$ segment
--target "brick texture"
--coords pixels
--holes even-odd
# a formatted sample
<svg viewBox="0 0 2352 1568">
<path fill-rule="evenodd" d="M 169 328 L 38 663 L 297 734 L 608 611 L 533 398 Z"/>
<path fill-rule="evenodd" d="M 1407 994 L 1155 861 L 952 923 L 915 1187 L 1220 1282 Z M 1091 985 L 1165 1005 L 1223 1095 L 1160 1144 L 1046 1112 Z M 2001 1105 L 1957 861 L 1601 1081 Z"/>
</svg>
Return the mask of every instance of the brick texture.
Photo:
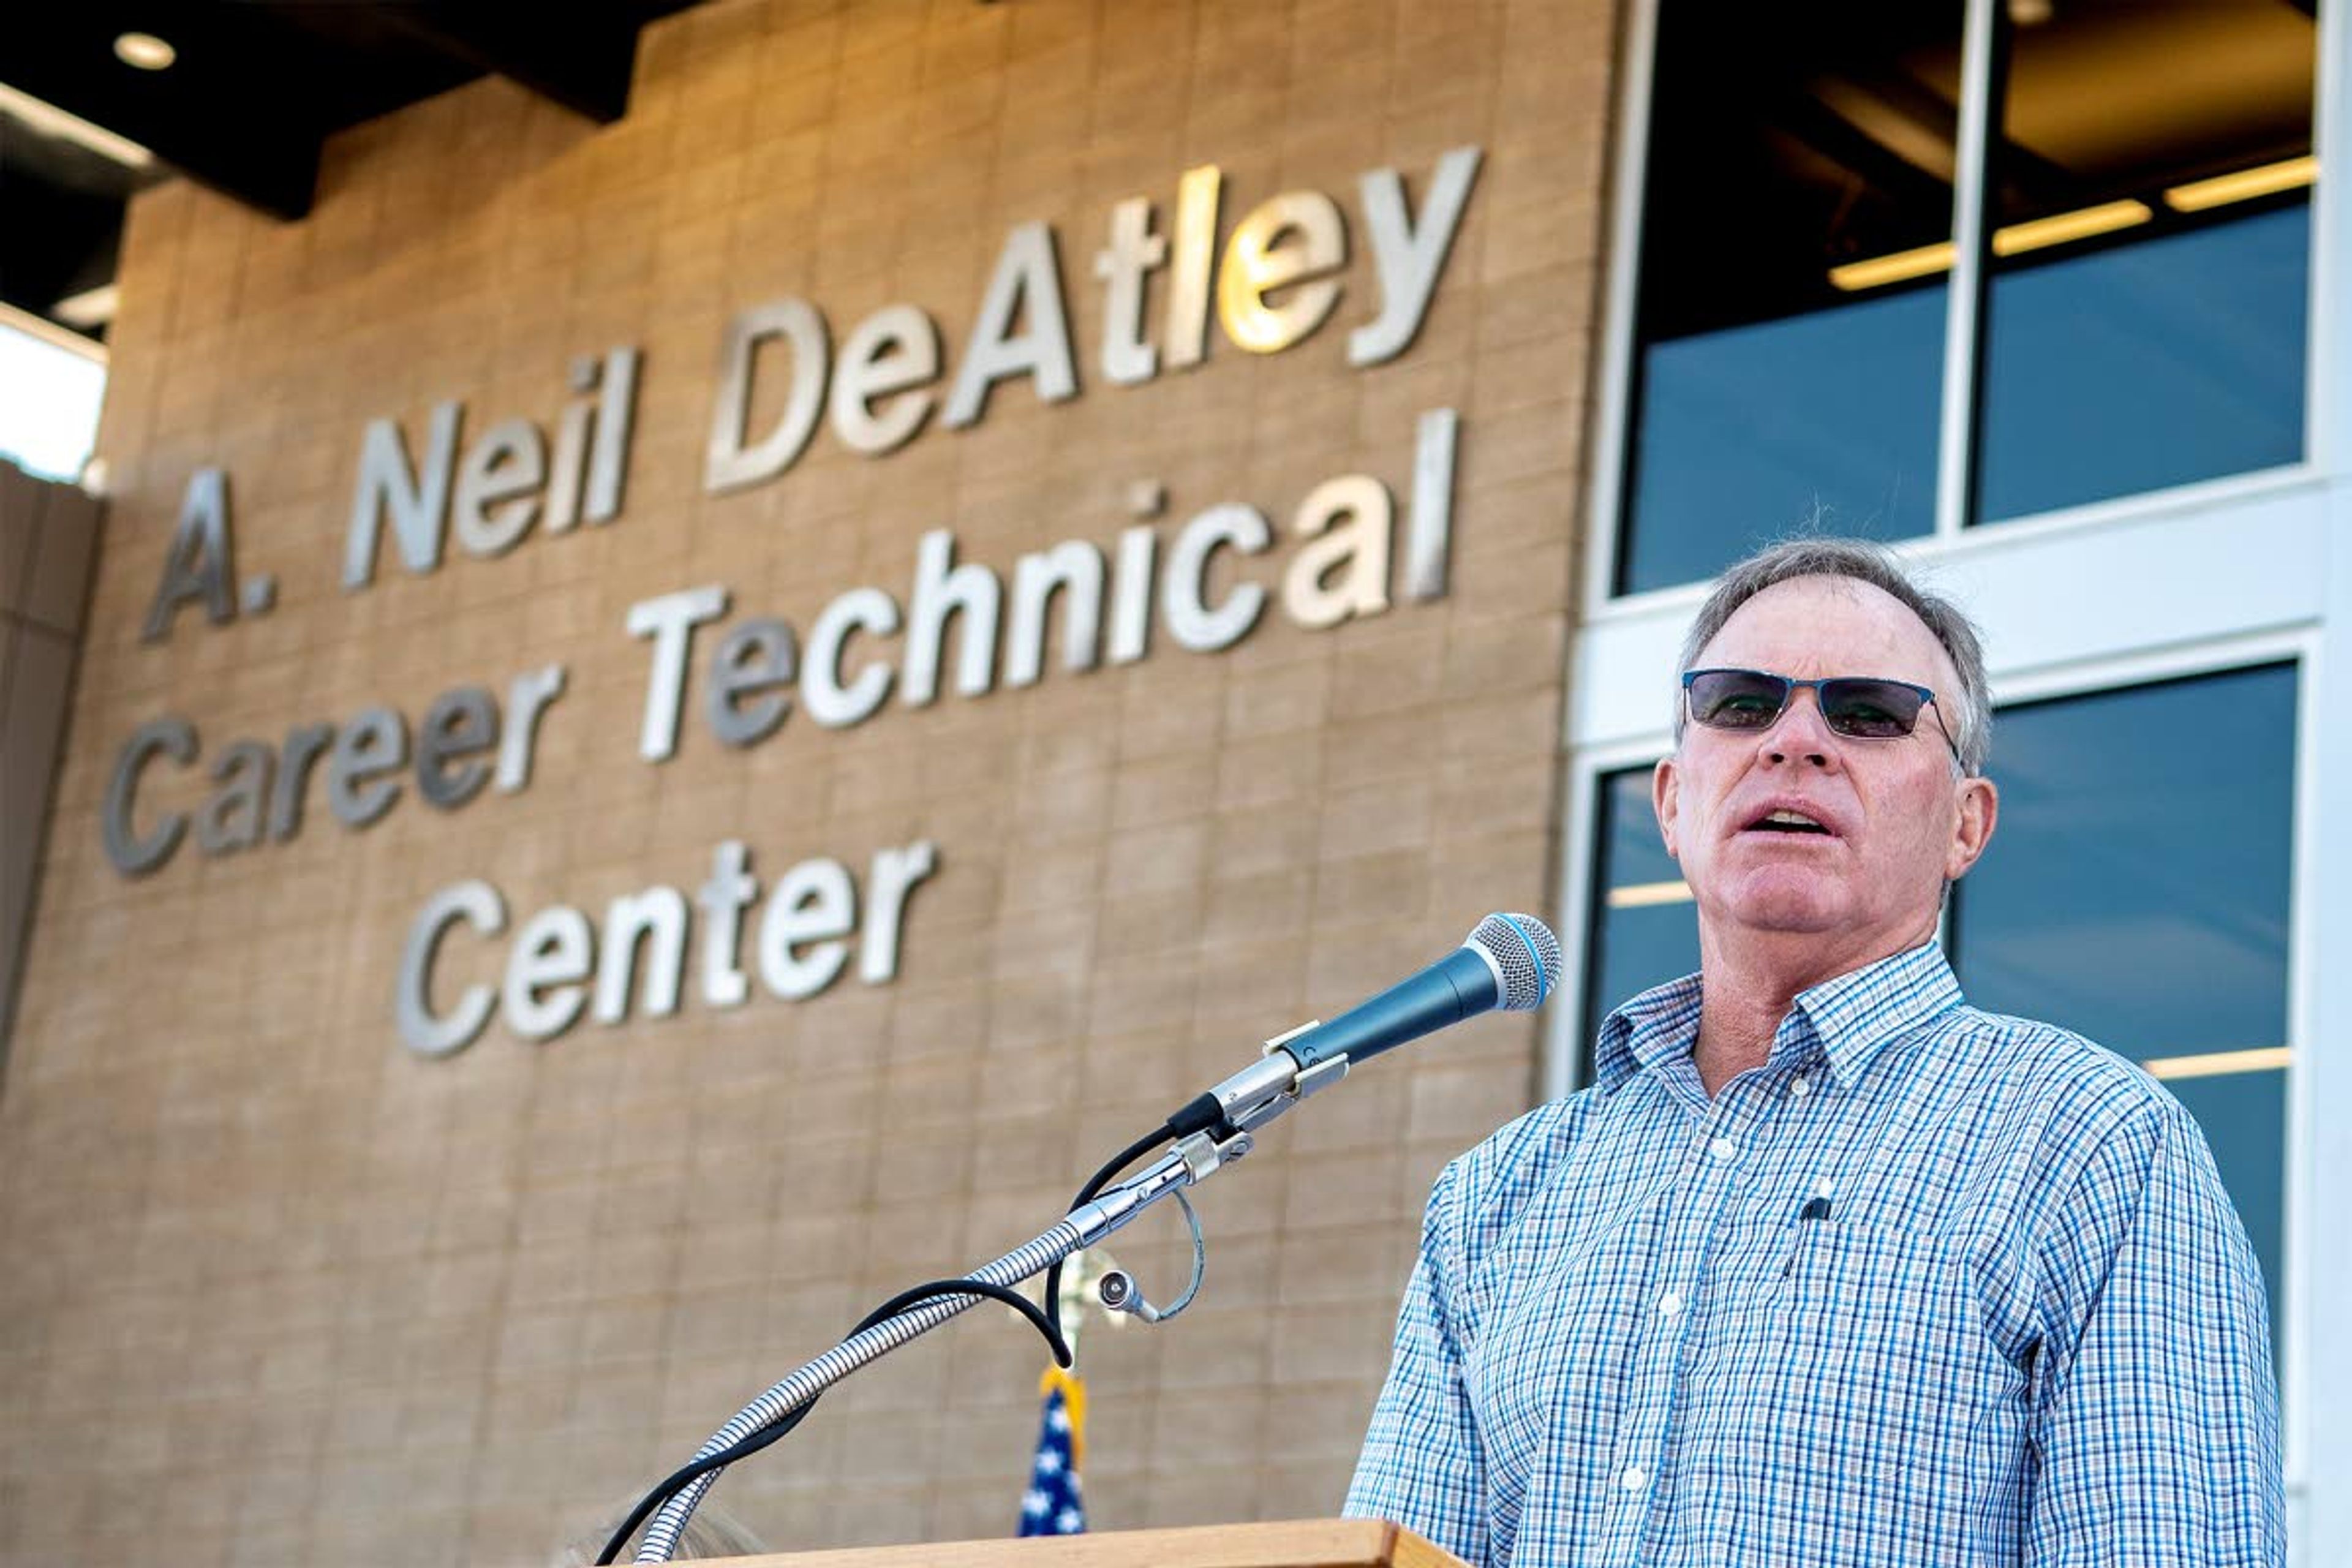
<svg viewBox="0 0 2352 1568">
<path fill-rule="evenodd" d="M 534 1563 L 638 1493 L 751 1396 L 904 1283 L 971 1267 L 1044 1227 L 1095 1162 L 1295 1021 L 1335 1010 L 1433 957 L 1490 908 L 1547 909 L 1553 893 L 1562 655 L 1572 597 L 1615 19 L 1602 0 L 719 3 L 647 29 L 628 116 L 600 129 L 491 79 L 366 124 L 328 144 L 314 216 L 284 225 L 179 183 L 133 205 L 101 447 L 115 486 L 0 1112 L 0 1558 L 7 1563 Z M 648 649 L 622 630 L 631 603 L 705 582 L 800 628 L 836 593 L 871 582 L 905 599 L 921 532 L 952 527 L 961 558 L 995 566 L 1064 538 L 1113 544 L 1139 480 L 1165 487 L 1160 548 L 1194 511 L 1241 500 L 1281 525 L 1321 479 L 1364 471 L 1409 497 L 1414 419 L 1441 405 L 1461 411 L 1450 592 L 1321 632 L 1269 615 L 1230 651 L 1189 654 L 1160 631 L 1148 658 L 822 730 L 801 715 L 748 751 L 719 746 L 690 704 L 675 758 L 636 756 Z M 1500 1017 L 1380 1064 L 1268 1134 L 1263 1152 L 1201 1194 L 1212 1253 L 1200 1313 L 1164 1329 L 1091 1327 L 1088 1500 L 1097 1529 L 1334 1513 L 1377 1383 L 1426 1184 L 1442 1161 L 1530 1102 L 1538 1029 Z M 526 1044 L 499 1025 L 446 1058 L 404 1049 L 392 1011 L 403 934 L 432 890 L 478 875 L 506 898 L 508 938 L 452 937 L 438 994 L 486 979 L 531 910 L 707 879 L 715 844 L 742 838 L 759 875 L 931 837 L 940 865 L 909 901 L 897 981 L 714 1010 L 689 986 L 678 1013 Z M 981 421 L 868 459 L 824 429 L 772 483 L 709 495 L 700 469 L 724 321 L 749 303 L 795 294 L 821 304 L 835 333 L 896 300 L 935 313 L 952 373 L 1005 231 L 1033 218 L 1055 226 L 1083 386 L 1065 404 L 1003 384 Z M 438 691 L 563 663 L 530 787 L 438 812 L 415 795 L 353 832 L 314 793 L 298 837 L 125 879 L 101 852 L 101 804 L 115 754 L 137 724 L 169 710 L 198 725 L 205 752 L 387 702 L 415 720 Z M 853 1380 L 795 1437 L 730 1477 L 715 1496 L 778 1549 L 1008 1533 L 1023 1484 L 1040 1348 L 991 1306 Z M 626 342 L 645 353 L 625 505 L 615 521 L 411 577 L 387 553 L 370 589 L 337 584 L 362 426 L 391 415 L 418 445 L 434 402 L 463 397 L 468 437 L 503 416 L 552 424 L 570 360 Z M 1116 200 L 1147 195 L 1165 233 L 1183 169 L 1221 165 L 1226 225 L 1277 190 L 1326 191 L 1351 221 L 1342 303 L 1313 338 L 1258 359 L 1212 332 L 1208 363 L 1132 388 L 1104 382 L 1094 260 Z M 1419 205 L 1438 156 L 1471 143 L 1486 161 L 1419 341 L 1385 366 L 1349 370 L 1344 336 L 1378 306 L 1356 177 L 1395 163 Z M 229 468 L 239 571 L 277 575 L 269 614 L 139 639 L 190 473 Z M 1177 1289 L 1186 1252 L 1172 1212 L 1114 1243 L 1157 1296 Z M 163 768 L 146 809 L 194 806 L 206 781 Z M 1271 585 L 1284 552 L 1238 568 Z"/>
</svg>

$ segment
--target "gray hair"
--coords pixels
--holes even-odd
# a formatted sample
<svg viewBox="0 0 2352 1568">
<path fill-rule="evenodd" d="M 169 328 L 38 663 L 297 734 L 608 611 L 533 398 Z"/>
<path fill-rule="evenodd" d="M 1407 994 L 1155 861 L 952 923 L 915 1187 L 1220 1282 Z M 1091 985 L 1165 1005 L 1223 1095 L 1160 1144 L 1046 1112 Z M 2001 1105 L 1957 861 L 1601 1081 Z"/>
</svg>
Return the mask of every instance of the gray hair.
<svg viewBox="0 0 2352 1568">
<path fill-rule="evenodd" d="M 1703 605 L 1682 647 L 1680 669 L 1689 669 L 1738 609 L 1761 591 L 1785 581 L 1804 576 L 1829 576 L 1862 582 L 1881 590 L 1910 609 L 1939 642 L 1958 674 L 1959 690 L 1936 698 L 1948 721 L 1961 772 L 1969 776 L 1983 773 L 1990 744 L 1991 705 L 1980 640 L 1976 628 L 1954 603 L 1919 588 L 1890 549 L 1869 540 L 1832 536 L 1807 536 L 1783 541 L 1746 558 L 1725 574 Z M 1679 745 L 1687 721 L 1687 704 L 1678 694 L 1673 731 Z"/>
</svg>

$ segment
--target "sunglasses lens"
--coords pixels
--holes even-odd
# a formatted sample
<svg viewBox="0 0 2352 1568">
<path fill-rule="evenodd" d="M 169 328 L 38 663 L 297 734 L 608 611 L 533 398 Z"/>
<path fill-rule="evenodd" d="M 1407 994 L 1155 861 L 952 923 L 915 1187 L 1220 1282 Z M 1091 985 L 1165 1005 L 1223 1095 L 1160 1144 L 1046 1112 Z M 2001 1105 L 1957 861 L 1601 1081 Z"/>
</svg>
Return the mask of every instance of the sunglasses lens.
<svg viewBox="0 0 2352 1568">
<path fill-rule="evenodd" d="M 1824 681 L 1819 690 L 1824 719 L 1831 730 L 1839 734 L 1864 739 L 1890 739 L 1909 735 L 1915 728 L 1925 700 L 1917 689 L 1893 682 L 1864 679 L 1835 679 Z"/>
<path fill-rule="evenodd" d="M 1696 722 L 1715 728 L 1732 730 L 1762 730 L 1773 724 L 1786 704 L 1790 690 L 1786 681 L 1758 671 L 1710 670 L 1695 675 L 1688 686 L 1691 716 Z"/>
</svg>

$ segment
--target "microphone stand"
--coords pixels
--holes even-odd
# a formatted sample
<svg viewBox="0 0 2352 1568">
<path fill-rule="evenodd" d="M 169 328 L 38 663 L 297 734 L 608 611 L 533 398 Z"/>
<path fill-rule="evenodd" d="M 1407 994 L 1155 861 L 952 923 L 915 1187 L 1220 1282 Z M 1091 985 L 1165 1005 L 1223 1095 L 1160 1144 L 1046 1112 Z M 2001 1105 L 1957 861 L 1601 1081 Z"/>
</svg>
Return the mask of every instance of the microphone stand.
<svg viewBox="0 0 2352 1568">
<path fill-rule="evenodd" d="M 1112 1186 L 1029 1242 L 964 1276 L 972 1280 L 1008 1288 L 1043 1272 L 1129 1224 L 1148 1207 L 1182 1188 L 1195 1185 L 1252 1151 L 1255 1131 L 1346 1074 L 1348 1059 L 1333 1055 L 1304 1068 L 1283 1046 L 1321 1024 L 1318 1019 L 1268 1041 L 1261 1059 L 1192 1101 L 1171 1121 L 1192 1126 L 1168 1152 L 1134 1177 Z M 984 1297 L 947 1295 L 923 1301 L 847 1339 L 776 1383 L 749 1404 L 697 1450 L 695 1463 L 730 1448 L 870 1363 L 967 1310 Z M 664 1503 L 646 1526 L 634 1562 L 640 1564 L 669 1563 L 685 1524 L 719 1473 L 716 1468 L 698 1477 Z"/>
</svg>

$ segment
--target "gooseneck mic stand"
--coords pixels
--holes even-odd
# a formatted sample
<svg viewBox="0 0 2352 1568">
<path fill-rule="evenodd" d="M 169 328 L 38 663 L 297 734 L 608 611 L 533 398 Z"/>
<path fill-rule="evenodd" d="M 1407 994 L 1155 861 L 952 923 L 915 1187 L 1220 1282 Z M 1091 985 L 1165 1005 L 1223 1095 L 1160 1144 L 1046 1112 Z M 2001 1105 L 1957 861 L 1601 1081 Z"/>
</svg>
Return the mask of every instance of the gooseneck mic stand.
<svg viewBox="0 0 2352 1568">
<path fill-rule="evenodd" d="M 1455 953 L 1327 1025 L 1313 1022 L 1267 1042 L 1261 1059 L 1189 1102 L 1165 1124 L 1173 1146 L 1142 1172 L 1083 1200 L 1050 1229 L 956 1281 L 941 1282 L 941 1291 L 869 1323 L 759 1394 L 704 1444 L 653 1513 L 635 1558 L 639 1564 L 670 1562 L 687 1521 L 724 1466 L 763 1435 L 788 1428 L 823 1392 L 865 1365 L 1020 1282 L 1059 1267 L 1073 1253 L 1099 1242 L 1161 1199 L 1198 1184 L 1252 1151 L 1255 1131 L 1345 1075 L 1350 1063 L 1490 1008 L 1522 1010 L 1538 1005 L 1559 981 L 1561 953 L 1553 933 L 1530 916 L 1490 914 Z M 1154 1320 L 1170 1315 L 1143 1307 L 1125 1275 L 1106 1281 L 1105 1304 Z M 644 1511 L 642 1506 L 602 1559 L 609 1562 Z"/>
</svg>

